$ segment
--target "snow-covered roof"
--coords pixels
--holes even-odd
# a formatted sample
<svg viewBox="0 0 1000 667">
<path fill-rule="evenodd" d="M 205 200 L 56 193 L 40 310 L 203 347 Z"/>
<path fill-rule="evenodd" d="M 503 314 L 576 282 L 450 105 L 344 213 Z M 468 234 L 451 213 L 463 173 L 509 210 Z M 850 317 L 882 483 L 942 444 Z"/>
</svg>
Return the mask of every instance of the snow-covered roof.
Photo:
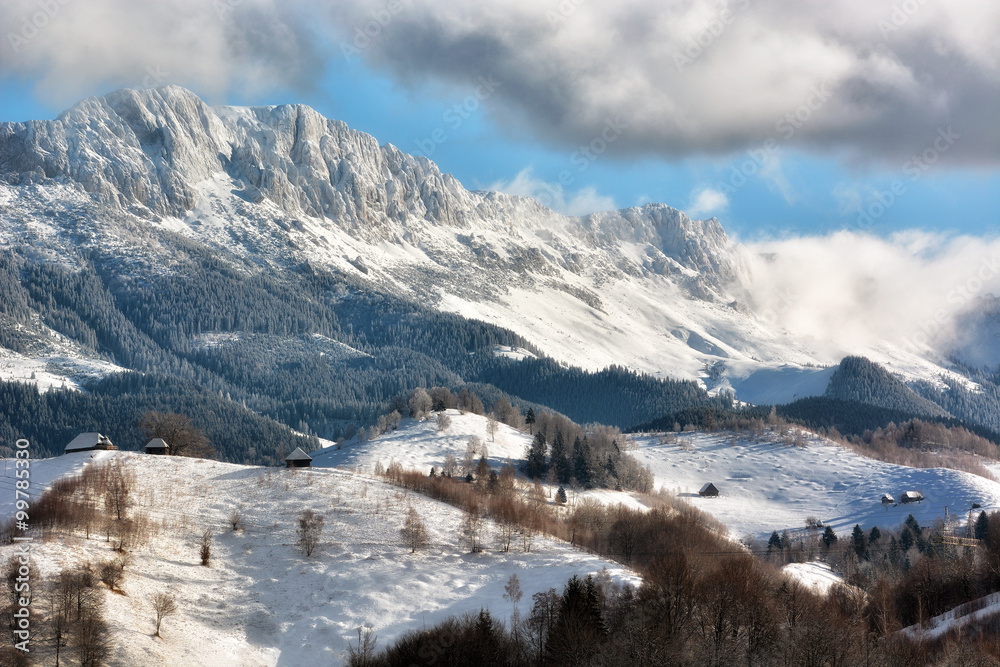
<svg viewBox="0 0 1000 667">
<path fill-rule="evenodd" d="M 153 438 L 145 445 L 145 449 L 158 449 L 169 448 L 169 445 L 161 438 Z"/>
<path fill-rule="evenodd" d="M 717 491 L 717 489 L 713 483 L 709 482 L 703 485 L 698 493 L 704 493 L 713 490 Z"/>
<path fill-rule="evenodd" d="M 65 448 L 65 452 L 80 451 L 91 449 L 99 445 L 111 445 L 111 441 L 105 436 L 97 432 L 82 433 L 75 437 Z"/>
<path fill-rule="evenodd" d="M 297 447 L 294 451 L 289 454 L 285 459 L 285 461 L 307 460 L 311 461 L 312 457 L 299 447 Z"/>
</svg>

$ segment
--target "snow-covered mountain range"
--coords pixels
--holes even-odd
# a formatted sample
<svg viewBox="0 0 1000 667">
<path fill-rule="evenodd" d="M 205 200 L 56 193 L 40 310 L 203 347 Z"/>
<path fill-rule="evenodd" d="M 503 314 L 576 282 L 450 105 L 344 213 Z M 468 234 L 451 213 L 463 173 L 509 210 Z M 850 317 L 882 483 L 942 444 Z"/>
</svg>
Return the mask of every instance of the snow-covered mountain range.
<svg viewBox="0 0 1000 667">
<path fill-rule="evenodd" d="M 910 379 L 935 380 L 946 371 L 939 355 L 921 354 L 894 341 L 855 350 L 830 330 L 828 340 L 802 339 L 780 328 L 772 314 L 752 300 L 753 262 L 747 249 L 730 239 L 717 219 L 697 220 L 659 203 L 574 218 L 558 214 L 529 199 L 493 192 L 469 191 L 425 158 L 412 156 L 303 106 L 211 107 L 188 90 L 174 87 L 122 91 L 82 101 L 50 122 L 0 123 L 0 246 L 40 260 L 73 266 L 88 248 L 119 254 L 124 271 L 181 272 L 173 252 L 183 237 L 239 264 L 242 270 L 275 273 L 305 264 L 330 268 L 428 305 L 509 328 L 558 361 L 592 370 L 616 364 L 666 377 L 702 380 L 709 389 L 733 388 L 742 400 L 774 403 L 824 391 L 831 367 L 845 354 L 863 354 Z"/>
</svg>

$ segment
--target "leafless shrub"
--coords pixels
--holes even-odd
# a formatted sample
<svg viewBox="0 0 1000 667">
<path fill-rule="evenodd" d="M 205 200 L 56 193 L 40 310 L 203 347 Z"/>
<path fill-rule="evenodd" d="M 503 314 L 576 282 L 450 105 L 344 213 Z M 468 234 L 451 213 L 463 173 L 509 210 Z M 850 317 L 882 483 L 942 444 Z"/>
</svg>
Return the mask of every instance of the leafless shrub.
<svg viewBox="0 0 1000 667">
<path fill-rule="evenodd" d="M 234 508 L 230 513 L 228 519 L 229 524 L 234 532 L 242 529 L 244 525 L 244 521 L 242 513 L 239 508 Z"/>
<path fill-rule="evenodd" d="M 118 589 L 124 578 L 124 563 L 116 558 L 107 561 L 102 564 L 99 570 L 100 580 L 112 591 Z"/>
<path fill-rule="evenodd" d="M 442 412 L 437 415 L 436 421 L 437 429 L 442 432 L 446 431 L 450 428 L 451 424 L 451 419 L 448 415 Z"/>
<path fill-rule="evenodd" d="M 376 658 L 375 652 L 377 641 L 377 636 L 371 628 L 362 628 L 357 628 L 358 638 L 357 644 L 349 643 L 348 648 L 348 659 L 346 664 L 350 667 L 374 667 L 381 664 Z"/>
<path fill-rule="evenodd" d="M 310 509 L 306 509 L 300 515 L 298 521 L 299 524 L 298 531 L 299 546 L 303 553 L 307 557 L 311 557 L 320 542 L 324 523 L 324 517 Z"/>
<path fill-rule="evenodd" d="M 411 554 L 427 545 L 428 540 L 428 536 L 426 528 L 417 511 L 414 507 L 410 506 L 408 510 L 404 525 L 400 532 L 404 542 L 411 550 Z"/>
<path fill-rule="evenodd" d="M 200 546 L 200 561 L 202 566 L 209 566 L 211 555 L 211 544 L 213 535 L 211 529 L 205 529 L 201 535 Z"/>
</svg>

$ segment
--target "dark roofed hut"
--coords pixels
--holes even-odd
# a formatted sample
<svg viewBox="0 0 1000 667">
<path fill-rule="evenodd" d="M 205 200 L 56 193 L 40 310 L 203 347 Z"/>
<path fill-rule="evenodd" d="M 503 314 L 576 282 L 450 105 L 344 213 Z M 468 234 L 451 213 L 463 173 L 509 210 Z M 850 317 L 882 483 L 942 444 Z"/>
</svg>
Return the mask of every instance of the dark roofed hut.
<svg viewBox="0 0 1000 667">
<path fill-rule="evenodd" d="M 922 493 L 918 491 L 907 491 L 901 495 L 900 502 L 906 504 L 914 502 L 920 502 L 924 500 L 924 497 Z"/>
<path fill-rule="evenodd" d="M 153 455 L 169 455 L 169 446 L 162 438 L 152 438 L 145 446 L 145 453 Z"/>
<path fill-rule="evenodd" d="M 699 495 L 703 497 L 719 497 L 719 491 L 716 486 L 712 483 L 708 482 L 699 490 Z"/>
<path fill-rule="evenodd" d="M 298 446 L 294 451 L 285 458 L 286 467 L 289 468 L 311 467 L 312 457 L 305 452 Z"/>
<path fill-rule="evenodd" d="M 116 448 L 112 443 L 108 437 L 96 432 L 88 432 L 77 435 L 65 448 L 65 453 L 81 451 L 106 450 L 115 450 Z"/>
</svg>

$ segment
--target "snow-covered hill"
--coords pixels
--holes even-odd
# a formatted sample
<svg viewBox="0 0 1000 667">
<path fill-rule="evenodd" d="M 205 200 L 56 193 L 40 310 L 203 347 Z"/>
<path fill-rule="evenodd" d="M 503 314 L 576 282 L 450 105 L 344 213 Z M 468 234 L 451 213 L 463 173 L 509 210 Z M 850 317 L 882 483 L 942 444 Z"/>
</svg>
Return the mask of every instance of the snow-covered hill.
<svg viewBox="0 0 1000 667">
<path fill-rule="evenodd" d="M 721 521 L 737 540 L 749 535 L 765 539 L 773 531 L 804 529 L 807 518 L 814 517 L 844 536 L 855 526 L 898 527 L 911 512 L 923 525 L 930 525 L 947 513 L 956 522 L 965 522 L 973 502 L 985 509 L 1000 508 L 1000 483 L 964 472 L 941 468 L 921 469 L 885 463 L 859 455 L 825 439 L 804 432 L 804 446 L 783 445 L 777 435 L 769 434 L 757 442 L 745 437 L 693 432 L 678 435 L 678 441 L 667 444 L 661 435 L 633 436 L 634 449 L 629 452 L 653 472 L 656 488 L 668 490 Z M 451 411 L 451 424 L 446 431 L 439 431 L 434 420 L 403 420 L 399 429 L 363 443 L 351 442 L 325 448 L 315 455 L 314 465 L 340 467 L 371 472 L 378 461 L 384 466 L 395 460 L 406 468 L 428 472 L 433 465 L 440 471 L 446 455 L 451 452 L 460 462 L 470 438 L 479 437 L 487 446 L 491 466 L 500 467 L 509 456 L 517 466 L 523 461 L 525 446 L 531 441 L 528 435 L 500 424 L 495 443 L 489 441 L 485 417 Z M 595 489 L 581 494 L 632 507 L 644 506 L 633 494 Z M 884 492 L 897 499 L 907 490 L 921 490 L 926 498 L 922 503 L 884 507 L 879 501 Z M 702 498 L 696 492 L 709 481 L 721 491 L 718 498 Z"/>
<path fill-rule="evenodd" d="M 732 387 L 752 401 L 787 399 L 821 392 L 821 377 L 795 378 L 794 389 L 783 384 L 799 370 L 832 365 L 847 353 L 863 354 L 911 378 L 934 379 L 942 370 L 937 360 L 923 358 L 892 342 L 861 350 L 838 342 L 835 329 L 823 341 L 799 339 L 778 327 L 768 312 L 757 313 L 746 288 L 754 279 L 746 249 L 729 239 L 718 220 L 696 220 L 668 206 L 654 204 L 574 218 L 561 216 L 529 199 L 492 192 L 471 192 L 424 157 L 414 157 L 303 106 L 211 107 L 182 87 L 123 91 L 84 100 L 52 121 L 0 123 L 0 245 L 40 261 L 75 265 L 89 248 L 119 255 L 124 273 L 132 265 L 143 281 L 150 266 L 161 273 L 184 270 L 172 261 L 179 235 L 260 272 L 311 264 L 340 270 L 369 283 L 417 298 L 438 308 L 511 328 L 554 359 L 593 370 L 615 364 L 666 376 L 701 379 L 714 390 Z"/>
<path fill-rule="evenodd" d="M 528 554 L 518 551 L 471 554 L 460 543 L 460 510 L 364 476 L 331 469 L 307 470 L 266 469 L 195 459 L 116 452 L 101 456 L 121 459 L 137 474 L 137 511 L 148 516 L 153 534 L 149 542 L 135 551 L 119 596 L 101 588 L 115 646 L 109 665 L 201 665 L 206 667 L 340 664 L 357 627 L 374 628 L 382 646 L 405 631 L 430 626 L 447 617 L 487 607 L 501 619 L 509 615 L 512 605 L 503 599 L 505 583 L 516 572 L 527 600 L 534 592 L 562 587 L 569 576 L 600 572 L 605 566 L 615 580 L 638 582 L 630 571 L 550 539 L 539 538 Z M 34 556 L 44 577 L 56 574 L 64 567 L 107 560 L 114 555 L 102 534 L 87 539 L 80 535 L 58 537 L 35 545 Z M 325 515 L 322 543 L 312 557 L 305 558 L 296 547 L 296 518 L 306 508 Z M 416 508 L 430 533 L 430 546 L 412 555 L 398 535 L 409 506 Z M 161 638 L 153 638 L 154 618 L 149 595 L 166 591 L 176 598 L 180 612 L 164 621 Z M 72 471 L 80 466 L 80 454 L 35 463 L 36 469 Z M 211 567 L 199 566 L 199 540 L 205 528 L 214 532 Z M 235 532 L 226 523 L 233 508 L 242 511 L 246 528 Z M 5 562 L 13 547 L 0 547 L 0 559 Z"/>
<path fill-rule="evenodd" d="M 809 516 L 820 520 L 841 535 L 847 535 L 854 525 L 896 527 L 911 513 L 925 526 L 948 513 L 953 520 L 965 522 L 973 502 L 985 509 L 1000 508 L 1000 484 L 969 473 L 942 468 L 920 469 L 886 463 L 860 456 L 827 440 L 810 436 L 803 447 L 780 444 L 777 438 L 755 442 L 722 434 L 693 433 L 681 435 L 678 443 L 662 444 L 658 436 L 638 437 L 635 457 L 651 468 L 658 486 L 662 485 L 723 522 L 737 538 L 748 535 L 766 539 L 772 530 L 803 529 Z M 907 490 L 923 491 L 924 502 L 884 507 L 879 500 L 885 492 L 897 499 Z M 721 492 L 718 498 L 701 498 L 697 493 L 704 483 L 713 482 Z"/>
</svg>

